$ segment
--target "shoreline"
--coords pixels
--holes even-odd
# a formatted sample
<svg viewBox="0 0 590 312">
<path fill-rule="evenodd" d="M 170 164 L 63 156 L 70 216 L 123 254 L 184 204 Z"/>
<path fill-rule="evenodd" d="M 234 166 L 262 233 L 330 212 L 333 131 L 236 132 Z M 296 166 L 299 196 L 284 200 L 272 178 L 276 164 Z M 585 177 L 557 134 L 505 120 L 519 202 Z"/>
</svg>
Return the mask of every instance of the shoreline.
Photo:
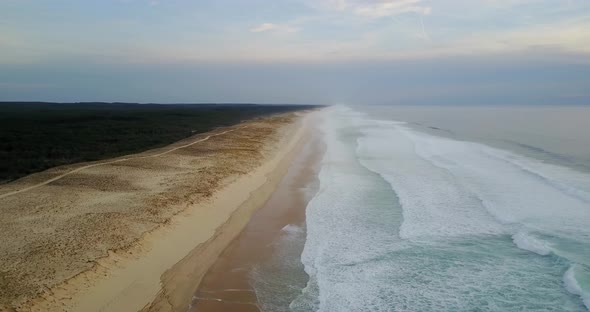
<svg viewBox="0 0 590 312">
<path fill-rule="evenodd" d="M 319 168 L 324 149 L 319 136 L 313 136 L 299 150 L 295 158 L 290 165 L 287 174 L 282 178 L 280 183 L 267 202 L 254 213 L 244 229 L 227 247 L 205 274 L 193 298 L 189 312 L 250 311 L 261 311 L 260 302 L 253 284 L 253 274 L 260 273 L 259 269 L 270 262 L 277 261 L 277 256 L 285 246 L 285 235 L 289 235 L 289 230 L 294 229 L 305 236 L 305 213 L 307 204 L 311 199 L 317 190 Z M 307 276 L 301 264 L 299 275 L 304 275 L 307 281 Z M 263 284 L 270 277 L 262 275 Z M 295 251 L 299 257 L 303 247 L 303 243 L 300 250 Z M 293 283 L 287 286 L 294 287 Z M 318 130 L 313 128 L 314 133 Z"/>
<path fill-rule="evenodd" d="M 164 287 L 155 300 L 148 306 L 140 311 L 145 312 L 169 311 L 166 307 L 169 303 L 175 308 L 170 311 L 179 311 L 185 312 L 189 307 L 192 298 L 203 278 L 226 248 L 230 245 L 249 223 L 253 215 L 263 207 L 272 196 L 288 171 L 301 148 L 309 141 L 312 134 L 307 127 L 311 117 L 308 113 L 301 122 L 298 130 L 275 158 L 264 164 L 270 168 L 265 172 L 257 172 L 242 182 L 236 182 L 232 184 L 223 192 L 231 196 L 236 197 L 240 194 L 248 193 L 248 197 L 232 212 L 226 222 L 216 229 L 214 235 L 208 240 L 194 249 L 183 259 L 168 270 L 163 276 Z M 182 294 L 172 294 L 179 285 L 179 279 L 183 284 L 192 286 L 183 288 Z M 244 191 L 242 187 L 253 183 L 260 183 L 253 191 Z M 230 202 L 222 199 L 225 203 L 218 203 L 222 206 Z M 207 263 L 203 265 L 203 258 L 207 259 Z M 230 201 L 236 202 L 235 198 Z"/>
<path fill-rule="evenodd" d="M 95 261 L 91 268 L 69 278 L 53 287 L 46 287 L 40 297 L 16 304 L 16 311 L 186 311 L 192 295 L 201 277 L 219 254 L 244 227 L 253 212 L 267 200 L 287 170 L 297 148 L 310 134 L 304 129 L 311 112 L 297 113 L 292 122 L 280 126 L 279 142 L 274 143 L 274 151 L 256 167 L 232 178 L 203 200 L 196 203 L 191 202 L 186 209 L 174 214 L 165 222 L 146 232 L 129 247 L 107 251 L 108 255 Z M 235 126 L 223 129 L 236 129 Z"/>
</svg>

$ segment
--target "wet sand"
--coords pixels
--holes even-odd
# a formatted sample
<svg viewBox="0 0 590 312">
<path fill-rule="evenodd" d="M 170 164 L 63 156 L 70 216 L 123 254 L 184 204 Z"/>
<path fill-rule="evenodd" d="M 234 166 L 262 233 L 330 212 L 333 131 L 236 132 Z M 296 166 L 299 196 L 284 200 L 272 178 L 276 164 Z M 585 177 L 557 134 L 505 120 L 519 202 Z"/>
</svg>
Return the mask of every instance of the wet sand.
<svg viewBox="0 0 590 312">
<path fill-rule="evenodd" d="M 255 213 L 244 230 L 224 251 L 203 278 L 189 310 L 191 312 L 248 311 L 260 311 L 259 303 L 251 282 L 251 275 L 255 267 L 271 258 L 276 251 L 274 242 L 279 238 L 284 227 L 291 224 L 298 225 L 303 225 L 305 221 L 305 209 L 315 190 L 313 190 L 319 168 L 319 163 L 323 154 L 323 146 L 317 134 L 302 148 L 291 165 L 288 172 L 266 204 Z"/>
</svg>

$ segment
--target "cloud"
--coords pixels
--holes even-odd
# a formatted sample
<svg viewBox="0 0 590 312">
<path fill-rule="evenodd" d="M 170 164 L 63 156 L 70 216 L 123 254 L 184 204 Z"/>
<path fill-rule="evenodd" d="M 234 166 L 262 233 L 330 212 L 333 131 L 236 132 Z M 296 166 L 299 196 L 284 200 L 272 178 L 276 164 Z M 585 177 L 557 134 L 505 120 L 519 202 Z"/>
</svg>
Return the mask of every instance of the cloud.
<svg viewBox="0 0 590 312">
<path fill-rule="evenodd" d="M 379 18 L 393 16 L 405 13 L 417 13 L 425 15 L 429 15 L 432 10 L 430 6 L 424 5 L 422 0 L 384 0 L 370 1 L 348 0 L 324 0 L 322 7 L 331 11 L 349 12 L 359 16 L 371 18 Z"/>
<path fill-rule="evenodd" d="M 139 9 L 128 7 L 123 16 L 94 16 L 78 7 L 69 22 L 57 23 L 58 15 L 44 15 L 32 4 L 28 11 L 35 22 L 29 25 L 15 12 L 7 15 L 12 19 L 0 24 L 0 64 L 48 63 L 76 59 L 99 62 L 110 60 L 135 63 L 148 62 L 230 62 L 313 61 L 321 62 L 420 58 L 455 55 L 470 55 L 527 51 L 562 51 L 590 55 L 590 2 L 586 0 L 568 0 L 572 7 L 551 5 L 545 0 L 484 0 L 480 2 L 460 0 L 280 0 L 275 7 L 259 1 L 237 1 L 233 12 L 227 12 L 209 0 L 179 4 L 161 0 L 118 0 L 136 4 Z M 159 23 L 153 23 L 153 10 L 146 9 L 151 2 L 167 7 L 159 16 Z M 82 27 L 71 27 L 74 21 L 91 20 Z M 245 14 L 245 19 L 231 14 Z M 0 4 L 0 11 L 9 11 Z"/>
<path fill-rule="evenodd" d="M 355 13 L 359 15 L 374 18 L 378 18 L 397 15 L 411 12 L 426 15 L 430 14 L 431 8 L 427 6 L 421 5 L 422 0 L 386 0 L 384 1 L 380 1 L 374 4 L 357 6 L 354 10 Z"/>
<path fill-rule="evenodd" d="M 295 33 L 299 31 L 299 29 L 295 27 L 285 24 L 263 23 L 262 24 L 255 26 L 249 30 L 252 32 L 257 33 L 265 32 L 282 33 Z"/>
</svg>

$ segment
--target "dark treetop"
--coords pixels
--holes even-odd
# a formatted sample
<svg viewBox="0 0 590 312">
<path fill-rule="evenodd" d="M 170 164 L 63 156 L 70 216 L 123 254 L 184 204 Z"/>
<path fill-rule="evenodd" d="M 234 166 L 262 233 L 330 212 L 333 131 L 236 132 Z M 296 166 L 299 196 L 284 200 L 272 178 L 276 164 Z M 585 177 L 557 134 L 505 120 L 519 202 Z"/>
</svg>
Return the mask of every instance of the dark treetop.
<svg viewBox="0 0 590 312">
<path fill-rule="evenodd" d="M 56 166 L 78 162 L 104 159 L 137 152 L 166 145 L 198 133 L 205 132 L 217 127 L 235 124 L 241 121 L 267 115 L 311 108 L 311 105 L 266 105 L 244 104 L 165 104 L 95 103 L 74 103 L 0 102 L 0 183 L 8 181 Z"/>
</svg>

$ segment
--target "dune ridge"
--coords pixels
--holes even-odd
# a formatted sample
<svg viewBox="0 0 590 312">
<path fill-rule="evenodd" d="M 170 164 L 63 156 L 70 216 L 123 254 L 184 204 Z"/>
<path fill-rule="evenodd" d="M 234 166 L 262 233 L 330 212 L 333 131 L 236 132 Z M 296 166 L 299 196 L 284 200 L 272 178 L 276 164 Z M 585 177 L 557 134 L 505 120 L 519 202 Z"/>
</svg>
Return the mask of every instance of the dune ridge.
<svg viewBox="0 0 590 312">
<path fill-rule="evenodd" d="M 254 120 L 190 138 L 164 148 L 110 161 L 72 172 L 73 165 L 34 175 L 0 187 L 2 194 L 29 187 L 27 191 L 0 198 L 0 213 L 2 217 L 0 233 L 5 238 L 0 244 L 0 310 L 15 311 L 166 311 L 184 310 L 207 267 L 247 222 L 252 212 L 266 200 L 286 170 L 292 153 L 305 135 L 305 113 L 289 113 Z"/>
</svg>

